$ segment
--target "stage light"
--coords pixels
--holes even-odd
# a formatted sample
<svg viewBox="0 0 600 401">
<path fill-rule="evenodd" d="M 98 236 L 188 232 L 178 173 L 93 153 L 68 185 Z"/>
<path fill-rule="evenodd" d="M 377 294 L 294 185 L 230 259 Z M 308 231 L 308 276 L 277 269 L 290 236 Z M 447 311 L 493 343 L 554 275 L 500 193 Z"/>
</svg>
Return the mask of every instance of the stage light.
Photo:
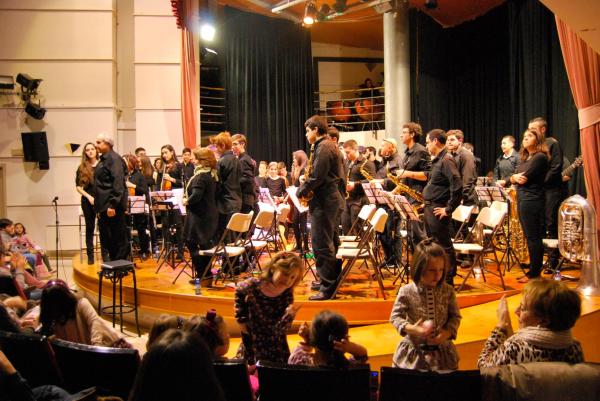
<svg viewBox="0 0 600 401">
<path fill-rule="evenodd" d="M 320 8 L 317 14 L 317 20 L 320 21 L 327 19 L 327 18 L 331 12 L 331 8 L 327 3 L 323 3 Z"/>
<path fill-rule="evenodd" d="M 435 9 L 438 7 L 438 3 L 437 0 L 425 0 L 424 6 L 428 9 Z"/>
<path fill-rule="evenodd" d="M 35 92 L 39 86 L 42 81 L 42 79 L 35 79 L 26 74 L 20 73 L 19 73 L 16 78 L 17 83 L 21 85 L 24 89 L 31 92 Z"/>
<path fill-rule="evenodd" d="M 213 41 L 215 36 L 216 30 L 214 26 L 210 23 L 204 23 L 200 28 L 200 36 L 204 41 L 208 41 L 209 42 Z"/>
<path fill-rule="evenodd" d="M 336 0 L 333 6 L 333 10 L 334 9 L 336 13 L 340 13 L 344 12 L 347 8 L 346 0 Z"/>
<path fill-rule="evenodd" d="M 303 21 L 305 25 L 313 25 L 317 17 L 317 11 L 315 3 L 313 1 L 309 1 L 306 3 L 304 17 Z"/>
<path fill-rule="evenodd" d="M 41 120 L 45 117 L 46 109 L 41 107 L 42 106 L 29 102 L 28 102 L 25 107 L 25 112 L 29 115 L 35 119 L 40 120 Z"/>
</svg>

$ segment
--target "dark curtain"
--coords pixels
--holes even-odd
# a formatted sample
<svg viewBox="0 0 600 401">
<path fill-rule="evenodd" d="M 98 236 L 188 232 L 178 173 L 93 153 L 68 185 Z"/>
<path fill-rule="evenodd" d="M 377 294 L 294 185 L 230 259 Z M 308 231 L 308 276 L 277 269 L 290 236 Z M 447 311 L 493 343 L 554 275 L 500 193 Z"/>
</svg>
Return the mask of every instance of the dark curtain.
<svg viewBox="0 0 600 401">
<path fill-rule="evenodd" d="M 303 123 L 312 113 L 312 63 L 310 31 L 292 22 L 244 12 L 230 8 L 225 8 L 224 36 L 226 104 L 226 127 L 232 133 L 244 133 L 248 138 L 248 153 L 257 161 L 285 161 L 289 166 L 292 151 L 307 148 Z"/>
<path fill-rule="evenodd" d="M 417 11 L 411 12 L 411 102 L 412 118 L 421 123 L 425 131 L 435 128 L 460 129 L 465 133 L 465 141 L 473 143 L 476 155 L 482 159 L 481 175 L 492 169 L 500 152 L 500 140 L 505 135 L 514 135 L 520 148 L 521 135 L 532 118 L 542 115 L 548 122 L 550 131 L 560 142 L 566 156 L 571 161 L 580 154 L 577 111 L 572 96 L 563 62 L 553 14 L 536 0 L 512 0 L 477 19 L 454 28 L 445 29 L 423 13 Z M 581 169 L 571 181 L 571 190 L 581 193 L 584 189 Z"/>
</svg>

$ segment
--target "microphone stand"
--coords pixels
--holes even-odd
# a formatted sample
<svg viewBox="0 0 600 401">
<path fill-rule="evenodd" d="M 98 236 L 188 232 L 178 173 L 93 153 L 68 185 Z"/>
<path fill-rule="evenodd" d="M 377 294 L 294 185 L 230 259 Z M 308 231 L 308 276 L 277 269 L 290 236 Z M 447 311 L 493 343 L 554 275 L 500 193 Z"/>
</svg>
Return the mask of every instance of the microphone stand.
<svg viewBox="0 0 600 401">
<path fill-rule="evenodd" d="M 56 275 L 56 279 L 60 278 L 59 277 L 59 261 L 58 263 L 59 255 L 59 224 L 58 205 L 57 200 L 58 202 L 58 197 L 55 197 L 52 202 L 54 208 L 55 214 L 55 257 Z"/>
</svg>

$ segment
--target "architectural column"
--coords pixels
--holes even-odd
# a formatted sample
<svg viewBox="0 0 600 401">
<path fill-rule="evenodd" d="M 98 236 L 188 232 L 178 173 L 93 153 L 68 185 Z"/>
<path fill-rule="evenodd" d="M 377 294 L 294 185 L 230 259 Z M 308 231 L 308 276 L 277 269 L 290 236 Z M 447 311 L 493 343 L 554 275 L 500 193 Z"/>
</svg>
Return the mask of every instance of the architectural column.
<svg viewBox="0 0 600 401">
<path fill-rule="evenodd" d="M 410 101 L 410 60 L 409 37 L 409 13 L 407 1 L 397 0 L 393 9 L 383 15 L 384 29 L 384 68 L 385 102 L 385 117 L 386 137 L 394 137 L 401 148 L 400 137 L 403 124 L 410 121 L 411 116 Z"/>
</svg>

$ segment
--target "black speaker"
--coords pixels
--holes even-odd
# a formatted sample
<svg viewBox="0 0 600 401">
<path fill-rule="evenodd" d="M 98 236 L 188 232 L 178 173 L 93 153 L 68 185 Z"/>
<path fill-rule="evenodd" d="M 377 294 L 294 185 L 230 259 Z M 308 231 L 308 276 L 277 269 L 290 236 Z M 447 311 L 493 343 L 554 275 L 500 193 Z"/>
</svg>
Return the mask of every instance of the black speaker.
<svg viewBox="0 0 600 401">
<path fill-rule="evenodd" d="M 49 170 L 49 153 L 46 132 L 30 132 L 30 133 L 21 133 L 24 155 L 24 160 L 27 162 L 38 162 L 41 170 Z"/>
</svg>

